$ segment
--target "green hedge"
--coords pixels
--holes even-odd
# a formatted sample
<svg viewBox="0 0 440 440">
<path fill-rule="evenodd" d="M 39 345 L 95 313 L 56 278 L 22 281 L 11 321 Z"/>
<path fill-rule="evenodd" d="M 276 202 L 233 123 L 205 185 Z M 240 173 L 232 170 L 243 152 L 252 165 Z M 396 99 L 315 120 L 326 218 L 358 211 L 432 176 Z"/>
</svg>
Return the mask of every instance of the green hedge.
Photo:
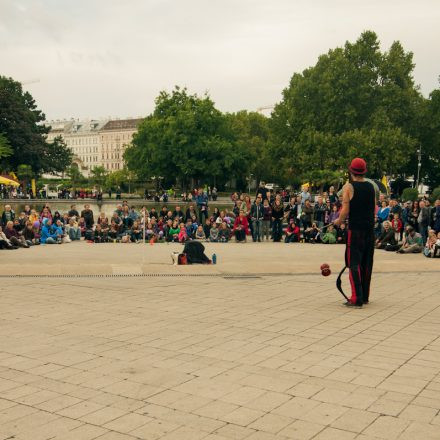
<svg viewBox="0 0 440 440">
<path fill-rule="evenodd" d="M 415 188 L 405 188 L 402 193 L 402 200 L 405 201 L 414 201 L 418 199 L 418 190 Z"/>
<path fill-rule="evenodd" d="M 434 201 L 440 199 L 440 187 L 435 187 L 433 191 L 430 198 L 432 202 L 436 202 Z"/>
</svg>

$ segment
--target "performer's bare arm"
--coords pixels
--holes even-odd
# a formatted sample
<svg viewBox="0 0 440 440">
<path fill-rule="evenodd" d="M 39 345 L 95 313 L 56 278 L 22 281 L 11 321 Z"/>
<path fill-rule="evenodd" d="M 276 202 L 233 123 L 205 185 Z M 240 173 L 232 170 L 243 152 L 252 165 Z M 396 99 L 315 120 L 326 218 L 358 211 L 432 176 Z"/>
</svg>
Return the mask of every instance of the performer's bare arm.
<svg viewBox="0 0 440 440">
<path fill-rule="evenodd" d="M 344 223 L 349 214 L 350 202 L 354 194 L 354 190 L 352 184 L 350 183 L 346 183 L 343 188 L 342 197 L 342 206 L 338 219 L 335 220 L 334 223 L 335 226 L 339 226 L 342 223 Z"/>
</svg>

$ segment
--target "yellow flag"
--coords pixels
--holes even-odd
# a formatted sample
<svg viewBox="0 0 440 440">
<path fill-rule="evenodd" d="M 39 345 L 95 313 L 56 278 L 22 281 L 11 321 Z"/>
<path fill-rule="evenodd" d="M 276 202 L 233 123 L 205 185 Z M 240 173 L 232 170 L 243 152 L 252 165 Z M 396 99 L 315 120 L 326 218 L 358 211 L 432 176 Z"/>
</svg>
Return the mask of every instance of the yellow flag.
<svg viewBox="0 0 440 440">
<path fill-rule="evenodd" d="M 36 193 L 36 183 L 35 179 L 32 179 L 31 182 L 33 196 L 36 198 L 37 194 Z"/>
<path fill-rule="evenodd" d="M 387 193 L 389 188 L 387 179 L 385 175 L 384 174 L 381 180 L 382 184 L 384 185 L 387 190 Z"/>
</svg>

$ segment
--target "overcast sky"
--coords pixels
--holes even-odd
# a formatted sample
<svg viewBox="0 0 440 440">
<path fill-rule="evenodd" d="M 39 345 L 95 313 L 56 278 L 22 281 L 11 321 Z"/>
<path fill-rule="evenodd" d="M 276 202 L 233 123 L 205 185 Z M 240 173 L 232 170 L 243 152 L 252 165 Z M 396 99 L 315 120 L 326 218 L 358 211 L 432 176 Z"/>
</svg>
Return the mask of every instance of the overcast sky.
<svg viewBox="0 0 440 440">
<path fill-rule="evenodd" d="M 162 89 L 171 90 L 175 84 L 187 86 L 190 91 L 202 94 L 207 91 L 222 111 L 252 110 L 278 102 L 292 75 L 316 63 L 318 56 L 332 48 L 343 45 L 346 40 L 355 41 L 363 30 L 375 30 L 385 51 L 394 40 L 400 40 L 405 49 L 414 52 L 415 78 L 425 96 L 439 86 L 440 62 L 440 0 L 434 0 L 180 0 L 0 0 L 0 73 L 21 81 L 39 79 L 40 82 L 24 86 L 33 94 L 48 119 L 147 115 L 154 109 L 154 99 Z"/>
</svg>

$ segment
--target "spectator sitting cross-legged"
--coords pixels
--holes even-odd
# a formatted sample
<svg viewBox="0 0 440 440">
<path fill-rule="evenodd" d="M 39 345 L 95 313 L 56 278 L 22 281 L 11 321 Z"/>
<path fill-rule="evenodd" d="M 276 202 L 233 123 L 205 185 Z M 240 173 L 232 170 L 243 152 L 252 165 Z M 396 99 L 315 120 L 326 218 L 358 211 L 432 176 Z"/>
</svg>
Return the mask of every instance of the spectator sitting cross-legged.
<svg viewBox="0 0 440 440">
<path fill-rule="evenodd" d="M 397 252 L 400 253 L 421 253 L 423 249 L 423 244 L 421 235 L 417 232 L 415 230 L 412 226 L 407 226 L 404 237 L 402 246 L 400 248 Z"/>
</svg>

